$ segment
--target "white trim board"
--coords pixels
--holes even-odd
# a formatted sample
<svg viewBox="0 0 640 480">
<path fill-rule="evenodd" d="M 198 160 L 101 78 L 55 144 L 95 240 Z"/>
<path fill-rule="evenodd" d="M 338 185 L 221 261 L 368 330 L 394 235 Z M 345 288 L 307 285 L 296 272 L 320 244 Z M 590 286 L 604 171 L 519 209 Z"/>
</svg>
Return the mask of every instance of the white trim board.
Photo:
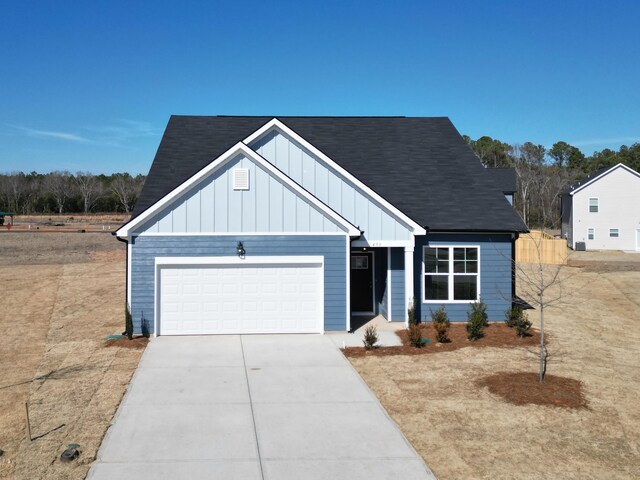
<svg viewBox="0 0 640 480">
<path fill-rule="evenodd" d="M 480 245 L 471 244 L 467 245 L 444 244 L 442 245 L 422 245 L 421 276 L 420 282 L 421 290 L 420 295 L 422 304 L 441 304 L 445 305 L 452 304 L 469 304 L 477 302 L 482 298 L 481 291 L 481 249 Z M 477 292 L 476 299 L 472 300 L 453 300 L 454 290 L 454 286 L 452 280 L 448 285 L 448 291 L 449 299 L 431 300 L 425 298 L 425 276 L 427 275 L 425 271 L 425 250 L 428 248 L 448 248 L 450 253 L 449 260 L 449 272 L 445 275 L 451 280 L 455 275 L 453 267 L 453 253 L 452 249 L 457 248 L 473 248 L 477 249 L 477 272 L 475 275 L 477 278 Z M 460 275 L 466 275 L 461 272 Z"/>
<path fill-rule="evenodd" d="M 351 174 L 330 158 L 294 131 L 292 130 L 275 117 L 254 133 L 245 138 L 243 142 L 247 145 L 256 141 L 273 131 L 276 130 L 301 145 L 329 167 L 334 170 L 382 206 L 399 220 L 411 228 L 414 235 L 423 235 L 426 233 L 425 229 L 382 197 Z"/>
<path fill-rule="evenodd" d="M 187 236 L 240 236 L 244 237 L 267 236 L 342 236 L 349 235 L 345 232 L 289 232 L 285 231 L 281 232 L 215 232 L 210 232 L 146 232 L 134 235 L 136 237 L 161 237 L 168 236 L 172 237 Z"/>
<path fill-rule="evenodd" d="M 266 170 L 291 190 L 303 198 L 320 211 L 329 217 L 347 233 L 354 237 L 358 237 L 362 234 L 357 228 L 286 175 L 265 159 L 242 142 L 238 143 L 225 152 L 216 159 L 155 203 L 141 214 L 118 229 L 115 234 L 121 238 L 127 238 L 132 230 L 143 223 L 190 189 L 196 186 L 219 168 L 228 162 L 236 155 L 241 154 Z"/>
</svg>

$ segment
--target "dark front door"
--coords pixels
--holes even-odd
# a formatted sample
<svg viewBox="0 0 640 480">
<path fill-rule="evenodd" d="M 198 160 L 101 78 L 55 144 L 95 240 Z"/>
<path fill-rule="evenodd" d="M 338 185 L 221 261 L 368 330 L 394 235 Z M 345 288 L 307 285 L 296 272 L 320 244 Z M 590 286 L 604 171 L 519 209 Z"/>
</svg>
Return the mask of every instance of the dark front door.
<svg viewBox="0 0 640 480">
<path fill-rule="evenodd" d="M 374 313 L 373 302 L 373 254 L 370 252 L 359 252 L 351 254 L 351 309 L 353 313 Z"/>
</svg>

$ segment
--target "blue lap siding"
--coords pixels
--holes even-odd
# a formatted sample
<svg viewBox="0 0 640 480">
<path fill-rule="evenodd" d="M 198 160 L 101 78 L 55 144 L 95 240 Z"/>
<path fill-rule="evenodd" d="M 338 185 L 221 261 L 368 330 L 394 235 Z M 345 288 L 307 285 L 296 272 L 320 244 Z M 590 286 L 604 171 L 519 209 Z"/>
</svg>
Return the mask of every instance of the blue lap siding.
<svg viewBox="0 0 640 480">
<path fill-rule="evenodd" d="M 435 311 L 443 303 L 451 321 L 466 321 L 470 308 L 469 303 L 450 303 L 444 302 L 424 303 L 424 281 L 422 277 L 423 246 L 478 246 L 480 258 L 480 297 L 487 305 L 487 312 L 490 321 L 503 321 L 505 310 L 511 307 L 512 297 L 512 263 L 511 256 L 512 242 L 510 234 L 431 234 L 426 236 L 416 237 L 416 242 L 414 256 L 414 295 L 418 298 L 419 318 L 423 321 L 429 321 L 431 317 L 431 310 Z"/>
<path fill-rule="evenodd" d="M 227 236 L 188 236 L 141 236 L 132 238 L 131 259 L 131 307 L 135 331 L 140 334 L 142 314 L 153 331 L 155 310 L 154 297 L 154 266 L 156 257 L 178 257 L 235 256 L 237 242 L 242 241 L 248 258 L 252 256 L 324 256 L 324 320 L 325 330 L 346 330 L 346 266 L 347 245 L 344 235 L 295 235 L 253 236 L 249 235 Z"/>
</svg>

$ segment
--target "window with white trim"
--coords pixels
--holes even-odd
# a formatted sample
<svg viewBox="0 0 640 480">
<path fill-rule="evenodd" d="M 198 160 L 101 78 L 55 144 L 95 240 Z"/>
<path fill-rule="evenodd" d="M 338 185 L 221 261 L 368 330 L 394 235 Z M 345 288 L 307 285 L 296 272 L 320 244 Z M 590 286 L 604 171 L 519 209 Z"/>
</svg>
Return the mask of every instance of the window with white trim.
<svg viewBox="0 0 640 480">
<path fill-rule="evenodd" d="M 595 229 L 593 228 L 588 228 L 588 240 L 594 240 L 595 238 Z"/>
<path fill-rule="evenodd" d="M 423 298 L 424 302 L 453 301 L 470 302 L 479 300 L 479 247 L 438 246 L 437 247 L 424 247 L 423 254 Z"/>
<path fill-rule="evenodd" d="M 620 237 L 619 236 L 619 229 L 617 228 L 610 228 L 609 231 L 609 237 L 616 238 Z"/>
<path fill-rule="evenodd" d="M 592 213 L 597 213 L 599 210 L 599 199 L 597 198 L 589 198 L 589 212 Z"/>
</svg>

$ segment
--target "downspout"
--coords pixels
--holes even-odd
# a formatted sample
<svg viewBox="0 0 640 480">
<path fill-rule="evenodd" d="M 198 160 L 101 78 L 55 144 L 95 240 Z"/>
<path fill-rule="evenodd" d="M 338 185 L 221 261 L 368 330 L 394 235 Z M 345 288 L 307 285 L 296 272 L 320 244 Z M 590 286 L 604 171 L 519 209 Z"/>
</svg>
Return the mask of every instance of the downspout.
<svg viewBox="0 0 640 480">
<path fill-rule="evenodd" d="M 130 309 L 128 294 L 129 288 L 129 269 L 128 265 L 129 265 L 128 259 L 129 253 L 129 243 L 128 239 L 124 239 L 117 236 L 115 231 L 111 234 L 116 237 L 117 240 L 122 242 L 126 244 L 125 253 L 125 302 L 126 306 Z"/>
</svg>

